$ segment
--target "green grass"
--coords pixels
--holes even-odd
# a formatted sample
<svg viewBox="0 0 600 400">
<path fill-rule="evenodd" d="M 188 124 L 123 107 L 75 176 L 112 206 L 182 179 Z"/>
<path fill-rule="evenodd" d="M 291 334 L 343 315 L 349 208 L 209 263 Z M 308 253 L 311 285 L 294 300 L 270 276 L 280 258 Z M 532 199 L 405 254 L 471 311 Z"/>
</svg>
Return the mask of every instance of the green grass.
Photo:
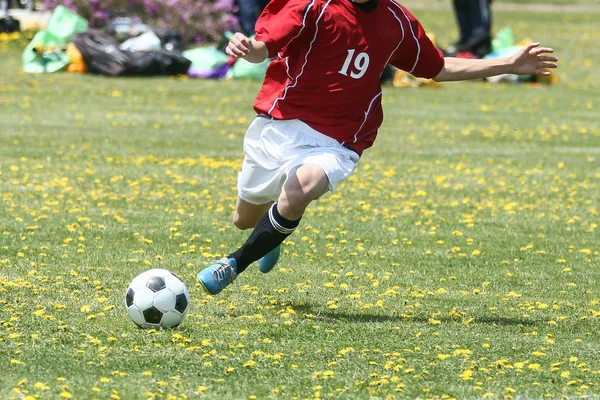
<svg viewBox="0 0 600 400">
<path fill-rule="evenodd" d="M 251 104 L 259 85 L 245 82 L 208 82 L 177 79 L 118 79 L 64 74 L 33 76 L 18 72 L 21 43 L 0 44 L 0 371 L 0 398 L 192 398 L 329 398 L 547 398 L 600 396 L 600 279 L 599 216 L 600 145 L 598 48 L 591 45 L 600 38 L 595 15 L 497 13 L 498 26 L 512 25 L 518 38 L 529 36 L 555 47 L 561 59 L 558 84 L 551 87 L 489 85 L 480 83 L 445 84 L 440 90 L 384 89 L 386 119 L 375 147 L 364 154 L 355 176 L 309 208 L 299 230 L 284 244 L 280 267 L 265 277 L 253 267 L 220 296 L 205 297 L 195 283 L 195 273 L 208 262 L 241 244 L 247 235 L 231 227 L 243 133 L 253 116 Z M 193 297 L 190 313 L 181 328 L 161 332 L 138 330 L 128 319 L 123 305 L 126 286 L 136 274 L 152 266 L 171 269 L 186 281 Z M 451 13 L 419 10 L 421 20 L 439 38 L 452 37 L 455 29 Z"/>
<path fill-rule="evenodd" d="M 598 6 L 597 0 L 494 0 L 492 3 L 492 8 L 501 8 L 505 5 L 512 5 L 535 4 L 547 6 L 551 8 L 554 6 L 585 6 L 587 7 Z M 425 8 L 429 7 L 436 8 L 440 7 L 447 8 L 452 7 L 452 1 L 440 0 L 405 0 L 400 2 L 408 7 L 418 7 Z M 600 12 L 600 6 L 598 8 Z"/>
</svg>

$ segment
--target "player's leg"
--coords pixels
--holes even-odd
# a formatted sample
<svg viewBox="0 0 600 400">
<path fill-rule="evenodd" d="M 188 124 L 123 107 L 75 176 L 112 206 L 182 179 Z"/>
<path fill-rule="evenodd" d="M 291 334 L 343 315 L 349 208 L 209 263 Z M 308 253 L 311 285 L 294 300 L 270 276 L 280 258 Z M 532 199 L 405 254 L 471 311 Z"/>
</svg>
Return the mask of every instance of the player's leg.
<svg viewBox="0 0 600 400">
<path fill-rule="evenodd" d="M 291 172 L 284 186 L 278 201 L 271 206 L 268 211 L 259 221 L 249 238 L 241 248 L 231 254 L 229 258 L 235 260 L 237 265 L 237 273 L 241 273 L 252 263 L 278 247 L 296 229 L 307 206 L 314 200 L 320 197 L 327 192 L 329 185 L 329 180 L 322 168 L 313 164 L 304 164 Z"/>
<path fill-rule="evenodd" d="M 273 250 L 269 251 L 266 255 L 259 259 L 259 271 L 263 273 L 268 273 L 275 267 L 280 255 L 280 246 L 276 246 Z M 285 186 L 277 206 L 288 211 L 284 211 L 284 215 L 288 214 L 291 204 L 288 199 L 291 197 L 298 198 L 292 194 L 292 190 L 294 190 L 295 182 L 293 185 L 290 181 L 290 184 Z M 301 170 L 300 179 L 306 179 L 305 174 L 312 173 L 307 168 Z M 295 174 L 292 178 L 294 179 L 299 178 Z M 328 187 L 323 190 L 327 191 Z M 314 170 L 318 173 L 320 171 Z M 309 165 L 312 167 L 315 165 Z M 279 212 L 280 216 L 281 212 Z"/>
<path fill-rule="evenodd" d="M 246 156 L 238 181 L 238 192 L 241 199 L 253 204 L 262 205 L 276 199 L 282 204 L 274 203 L 260 219 L 245 244 L 238 250 L 227 257 L 207 267 L 198 274 L 198 279 L 208 292 L 214 295 L 218 293 L 236 279 L 238 273 L 242 272 L 253 262 L 264 256 L 265 260 L 295 229 L 308 204 L 322 195 L 328 190 L 333 191 L 335 185 L 349 177 L 354 170 L 359 159 L 359 155 L 330 138 L 317 132 L 299 120 L 272 120 L 257 118 L 247 132 L 244 144 Z M 249 216 L 240 214 L 238 224 L 243 228 L 249 227 L 253 221 Z M 275 262 L 271 262 L 270 267 L 265 270 L 259 266 L 262 272 L 268 272 Z M 249 207 L 252 211 L 257 208 Z"/>
<path fill-rule="evenodd" d="M 199 272 L 198 279 L 208 293 L 213 294 L 217 294 L 236 279 L 237 275 L 244 270 L 239 268 L 237 261 L 230 256 L 213 262 L 210 266 Z M 241 230 L 252 229 L 259 222 L 273 203 L 272 201 L 259 204 L 254 204 L 244 200 L 239 195 L 236 204 L 236 211 L 233 220 L 234 225 Z M 279 250 L 271 254 L 267 261 L 274 266 L 279 257 Z"/>
<path fill-rule="evenodd" d="M 270 136 L 269 131 L 273 129 L 271 120 L 263 118 L 256 118 L 249 127 L 244 138 L 244 150 L 246 154 L 238 178 L 238 198 L 233 222 L 239 229 L 248 229 L 253 228 L 280 193 L 282 179 L 285 175 L 285 171 L 281 167 L 281 161 L 271 153 L 265 154 L 266 150 L 277 149 L 277 143 L 268 140 Z M 215 294 L 219 292 L 237 278 L 237 265 L 234 260 L 223 257 L 198 273 L 198 279 L 208 293 Z"/>
<path fill-rule="evenodd" d="M 299 220 L 302 216 L 306 208 L 312 201 L 317 199 L 327 192 L 329 185 L 329 181 L 326 174 L 320 166 L 313 164 L 304 164 L 292 172 L 285 184 L 277 203 L 277 208 L 281 216 L 289 220 Z"/>
<path fill-rule="evenodd" d="M 243 230 L 254 228 L 258 222 L 266 213 L 273 203 L 273 202 L 257 205 L 247 202 L 238 196 L 235 214 L 233 220 L 234 225 L 240 229 Z M 280 246 L 278 246 L 259 259 L 259 270 L 264 273 L 267 273 L 271 271 L 278 261 L 280 256 Z"/>
<path fill-rule="evenodd" d="M 244 200 L 238 196 L 235 214 L 233 218 L 233 222 L 236 227 L 242 230 L 253 229 L 261 218 L 262 218 L 273 203 L 273 201 L 262 204 L 253 204 Z"/>
<path fill-rule="evenodd" d="M 327 192 L 329 185 L 328 177 L 320 167 L 312 164 L 305 164 L 291 172 L 283 188 L 278 202 L 273 204 L 258 222 L 248 239 L 239 249 L 200 272 L 198 276 L 200 282 L 210 294 L 217 294 L 237 278 L 238 274 L 242 272 L 251 264 L 278 248 L 283 241 L 296 229 L 306 208 L 311 202 Z"/>
</svg>

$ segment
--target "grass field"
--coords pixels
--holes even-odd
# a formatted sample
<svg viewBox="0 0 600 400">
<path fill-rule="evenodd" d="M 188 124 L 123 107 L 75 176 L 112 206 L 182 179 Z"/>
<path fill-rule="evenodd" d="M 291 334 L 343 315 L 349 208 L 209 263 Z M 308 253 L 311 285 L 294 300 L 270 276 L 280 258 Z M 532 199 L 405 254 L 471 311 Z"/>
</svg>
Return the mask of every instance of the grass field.
<svg viewBox="0 0 600 400">
<path fill-rule="evenodd" d="M 493 0 L 492 5 L 493 8 L 498 8 L 502 9 L 505 5 L 523 5 L 529 4 L 542 5 L 545 7 L 551 8 L 555 6 L 585 6 L 592 7 L 596 6 L 600 7 L 597 0 L 542 0 L 544 1 L 536 0 Z M 452 1 L 444 0 L 406 0 L 400 3 L 410 7 L 443 8 L 452 8 Z"/>
<path fill-rule="evenodd" d="M 247 235 L 231 227 L 243 133 L 253 116 L 251 102 L 259 87 L 256 83 L 194 81 L 182 79 L 114 79 L 76 75 L 28 76 L 18 71 L 21 42 L 0 44 L 0 398 L 152 399 L 217 398 L 466 398 L 527 399 L 600 397 L 600 203 L 600 60 L 598 14 L 496 13 L 496 26 L 512 25 L 518 38 L 529 37 L 555 47 L 561 60 L 558 84 L 551 87 L 490 85 L 479 83 L 444 84 L 440 89 L 384 89 L 386 119 L 375 147 L 366 152 L 354 177 L 309 208 L 298 231 L 285 243 L 279 268 L 266 276 L 251 268 L 217 298 L 203 295 L 194 281 L 197 270 L 241 244 Z M 181 328 L 167 331 L 140 331 L 128 319 L 123 303 L 128 282 L 138 273 L 152 267 L 171 269 L 185 280 L 193 297 L 190 313 Z M 442 42 L 455 36 L 452 15 L 443 11 L 418 11 L 417 15 Z"/>
</svg>

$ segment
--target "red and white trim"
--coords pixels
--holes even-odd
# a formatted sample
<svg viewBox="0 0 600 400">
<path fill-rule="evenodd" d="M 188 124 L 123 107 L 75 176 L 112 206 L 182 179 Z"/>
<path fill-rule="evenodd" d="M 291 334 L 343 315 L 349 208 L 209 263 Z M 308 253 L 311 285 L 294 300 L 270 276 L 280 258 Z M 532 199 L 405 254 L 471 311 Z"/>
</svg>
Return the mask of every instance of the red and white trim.
<svg viewBox="0 0 600 400">
<path fill-rule="evenodd" d="M 312 49 L 313 45 L 317 38 L 319 30 L 319 26 L 318 25 L 326 10 L 332 0 L 328 0 L 320 14 L 315 23 L 315 33 L 308 50 L 305 55 L 305 59 L 300 71 L 299 74 L 286 85 L 283 96 L 276 99 L 271 107 L 268 112 L 269 116 L 275 108 L 278 102 L 285 99 L 287 96 L 288 90 L 296 86 L 300 77 L 301 77 L 308 62 L 308 57 Z M 310 9 L 314 4 L 316 0 L 313 0 L 311 4 L 307 7 L 306 12 L 303 19 L 303 25 L 300 31 L 296 37 L 298 37 L 305 28 L 306 26 L 306 20 L 308 13 Z M 288 74 L 289 77 L 289 71 Z"/>
<path fill-rule="evenodd" d="M 353 143 L 356 143 L 358 140 L 358 135 L 362 129 L 366 122 L 368 118 L 368 114 L 369 114 L 374 103 L 382 94 L 381 90 L 371 101 L 367 110 L 364 114 L 364 119 L 361 125 L 355 134 Z"/>
<path fill-rule="evenodd" d="M 416 43 L 417 47 L 417 53 L 416 57 L 415 62 L 412 69 L 408 72 L 412 74 L 417 67 L 419 61 L 421 50 L 420 42 L 419 41 L 414 31 L 413 26 L 403 7 L 393 1 L 390 3 L 392 3 L 398 7 L 403 14 L 407 21 L 411 31 L 413 37 Z M 404 33 L 404 29 L 403 27 L 403 31 Z"/>
</svg>

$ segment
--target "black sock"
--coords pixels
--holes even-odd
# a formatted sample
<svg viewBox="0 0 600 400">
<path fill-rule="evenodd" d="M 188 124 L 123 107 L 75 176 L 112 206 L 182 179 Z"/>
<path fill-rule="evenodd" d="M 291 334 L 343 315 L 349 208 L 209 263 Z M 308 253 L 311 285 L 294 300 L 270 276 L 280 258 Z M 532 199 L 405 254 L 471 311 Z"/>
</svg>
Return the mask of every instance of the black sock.
<svg viewBox="0 0 600 400">
<path fill-rule="evenodd" d="M 274 203 L 257 224 L 250 236 L 242 247 L 236 251 L 230 254 L 228 258 L 234 258 L 237 262 L 237 272 L 241 273 L 253 262 L 259 259 L 282 243 L 295 229 L 299 225 L 300 219 L 291 221 L 281 216 L 277 210 L 277 203 Z"/>
</svg>

